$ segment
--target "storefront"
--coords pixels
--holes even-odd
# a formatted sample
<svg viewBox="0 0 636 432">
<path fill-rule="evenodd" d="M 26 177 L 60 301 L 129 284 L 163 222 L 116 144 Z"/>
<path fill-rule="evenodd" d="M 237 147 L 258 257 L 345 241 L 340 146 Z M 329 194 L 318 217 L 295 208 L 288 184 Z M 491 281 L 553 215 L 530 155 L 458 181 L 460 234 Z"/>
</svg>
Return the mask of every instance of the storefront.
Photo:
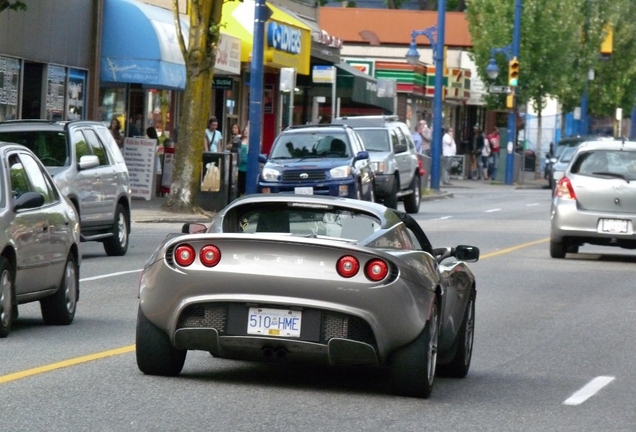
<svg viewBox="0 0 636 432">
<path fill-rule="evenodd" d="M 310 71 L 311 30 L 307 25 L 275 6 L 267 4 L 269 19 L 265 22 L 264 45 L 263 82 L 264 83 L 263 108 L 262 151 L 267 153 L 281 128 L 282 113 L 286 111 L 286 104 L 290 103 L 288 95 L 284 98 L 279 90 L 280 78 L 280 69 L 285 68 L 293 68 L 298 75 L 308 75 Z M 247 113 L 249 97 L 249 77 L 253 39 L 254 21 L 254 0 L 246 0 L 242 2 L 226 2 L 223 6 L 223 20 L 226 24 L 224 29 L 228 34 L 241 39 L 241 60 L 243 64 L 243 73 L 246 77 L 245 86 L 241 91 L 243 100 L 241 117 L 247 120 Z"/>
<path fill-rule="evenodd" d="M 73 8 L 60 8 L 49 2 L 37 2 L 28 5 L 28 9 L 19 11 L 5 10 L 0 15 L 0 26 L 3 30 L 0 34 L 0 120 L 31 119 L 68 120 L 83 119 L 91 117 L 87 111 L 90 72 L 96 64 L 93 43 L 96 38 L 94 22 L 98 13 L 98 5 L 93 0 L 77 1 Z M 72 43 L 69 43 L 69 34 L 58 29 L 73 29 Z M 32 22 L 38 22 L 37 31 L 32 28 Z M 86 25 L 78 27 L 76 22 L 85 22 Z M 42 15 L 48 19 L 42 20 Z"/>
</svg>

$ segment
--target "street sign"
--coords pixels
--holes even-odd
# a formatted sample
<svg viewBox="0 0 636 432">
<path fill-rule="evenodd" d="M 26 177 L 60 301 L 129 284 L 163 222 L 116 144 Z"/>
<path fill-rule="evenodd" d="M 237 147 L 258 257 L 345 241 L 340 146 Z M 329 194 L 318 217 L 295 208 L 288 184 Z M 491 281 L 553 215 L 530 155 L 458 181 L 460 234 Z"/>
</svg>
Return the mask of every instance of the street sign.
<svg viewBox="0 0 636 432">
<path fill-rule="evenodd" d="M 510 86 L 491 85 L 489 88 L 489 92 L 492 93 L 501 93 L 508 94 L 512 93 L 512 90 Z"/>
</svg>

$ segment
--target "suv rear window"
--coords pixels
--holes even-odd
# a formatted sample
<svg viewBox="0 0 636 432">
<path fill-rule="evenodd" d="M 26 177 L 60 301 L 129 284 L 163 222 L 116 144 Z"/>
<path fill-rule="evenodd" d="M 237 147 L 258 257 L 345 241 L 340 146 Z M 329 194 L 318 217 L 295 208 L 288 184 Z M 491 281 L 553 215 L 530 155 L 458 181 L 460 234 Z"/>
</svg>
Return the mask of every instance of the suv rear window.
<svg viewBox="0 0 636 432">
<path fill-rule="evenodd" d="M 579 154 L 570 171 L 575 174 L 592 176 L 601 175 L 623 178 L 629 181 L 636 179 L 636 152 L 632 151 L 614 150 L 596 150 L 583 152 Z"/>
<path fill-rule="evenodd" d="M 319 131 L 321 132 L 309 132 L 305 133 L 299 132 L 285 134 L 281 134 L 275 144 L 269 159 L 315 158 L 321 158 L 325 157 L 334 158 L 347 158 L 351 157 L 351 150 L 347 144 L 348 139 L 345 133 Z"/>
<path fill-rule="evenodd" d="M 378 151 L 387 152 L 391 150 L 390 147 L 389 138 L 386 129 L 356 129 L 356 132 L 361 136 L 366 149 L 366 150 L 371 151 Z"/>
<path fill-rule="evenodd" d="M 0 141 L 12 142 L 23 145 L 30 149 L 42 162 L 45 166 L 64 166 L 69 164 L 68 157 L 65 133 L 61 131 L 8 131 L 6 132 L 0 132 Z"/>
</svg>

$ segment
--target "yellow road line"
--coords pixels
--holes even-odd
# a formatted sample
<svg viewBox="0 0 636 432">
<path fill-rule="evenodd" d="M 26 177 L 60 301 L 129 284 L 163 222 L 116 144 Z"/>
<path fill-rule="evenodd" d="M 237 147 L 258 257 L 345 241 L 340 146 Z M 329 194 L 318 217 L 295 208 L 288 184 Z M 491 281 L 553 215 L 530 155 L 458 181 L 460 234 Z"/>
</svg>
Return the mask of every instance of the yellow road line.
<svg viewBox="0 0 636 432">
<path fill-rule="evenodd" d="M 96 353 L 46 365 L 6 375 L 0 377 L 0 384 L 6 383 L 20 379 L 55 370 L 109 357 L 123 354 L 131 352 L 135 350 L 135 345 L 130 345 L 119 348 Z M 549 238 L 544 239 L 522 244 L 512 247 L 481 255 L 479 259 L 486 259 L 512 252 L 528 247 L 548 242 Z"/>
<path fill-rule="evenodd" d="M 80 364 L 109 357 L 123 354 L 131 352 L 135 350 L 135 345 L 130 345 L 119 348 L 70 359 L 14 373 L 2 376 L 0 376 L 0 384 L 9 382 L 35 375 L 55 370 Z"/>
<path fill-rule="evenodd" d="M 490 258 L 501 255 L 519 250 L 528 247 L 548 242 L 550 238 L 545 238 L 538 240 L 522 244 L 508 248 L 492 252 L 486 254 L 480 255 L 480 260 Z"/>
</svg>

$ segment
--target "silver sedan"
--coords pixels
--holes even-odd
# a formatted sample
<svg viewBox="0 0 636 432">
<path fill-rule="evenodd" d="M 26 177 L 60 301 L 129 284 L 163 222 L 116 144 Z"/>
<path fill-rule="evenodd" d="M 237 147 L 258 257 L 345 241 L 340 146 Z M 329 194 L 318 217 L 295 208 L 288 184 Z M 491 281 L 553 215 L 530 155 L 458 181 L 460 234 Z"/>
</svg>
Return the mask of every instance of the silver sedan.
<svg viewBox="0 0 636 432">
<path fill-rule="evenodd" d="M 236 200 L 216 215 L 210 226 L 185 226 L 186 234 L 169 235 L 148 261 L 140 280 L 136 346 L 138 368 L 144 373 L 155 375 L 178 375 L 183 367 L 187 350 L 204 350 L 219 358 L 277 362 L 319 362 L 332 365 L 388 366 L 393 390 L 396 394 L 419 397 L 429 397 L 436 372 L 455 377 L 465 377 L 470 366 L 472 352 L 476 290 L 475 277 L 466 263 L 479 259 L 479 248 L 464 245 L 434 249 L 417 222 L 406 213 L 387 208 L 379 204 L 342 198 L 277 194 L 247 196 Z"/>
</svg>

